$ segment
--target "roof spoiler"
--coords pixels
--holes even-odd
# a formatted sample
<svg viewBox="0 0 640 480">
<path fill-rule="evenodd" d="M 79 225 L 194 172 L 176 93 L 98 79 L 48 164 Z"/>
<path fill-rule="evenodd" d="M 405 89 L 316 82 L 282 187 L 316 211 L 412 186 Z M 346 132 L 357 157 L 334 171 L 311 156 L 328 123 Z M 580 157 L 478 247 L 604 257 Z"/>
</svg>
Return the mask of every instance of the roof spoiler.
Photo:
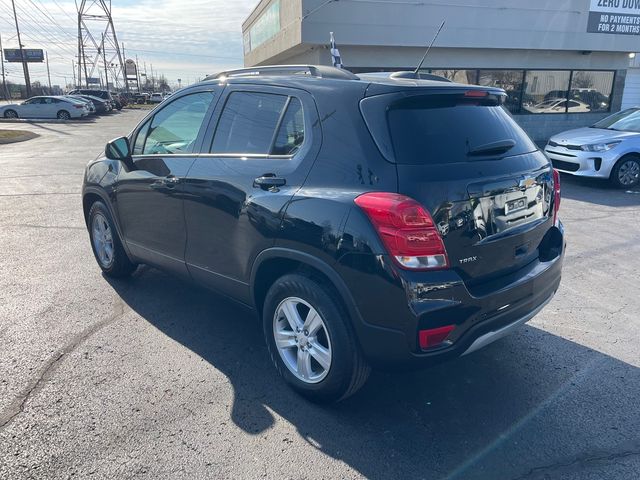
<svg viewBox="0 0 640 480">
<path fill-rule="evenodd" d="M 441 76 L 432 74 L 419 72 L 409 71 L 398 71 L 390 74 L 390 78 L 399 79 L 424 80 L 440 81 L 447 82 L 451 83 L 451 80 Z"/>
</svg>

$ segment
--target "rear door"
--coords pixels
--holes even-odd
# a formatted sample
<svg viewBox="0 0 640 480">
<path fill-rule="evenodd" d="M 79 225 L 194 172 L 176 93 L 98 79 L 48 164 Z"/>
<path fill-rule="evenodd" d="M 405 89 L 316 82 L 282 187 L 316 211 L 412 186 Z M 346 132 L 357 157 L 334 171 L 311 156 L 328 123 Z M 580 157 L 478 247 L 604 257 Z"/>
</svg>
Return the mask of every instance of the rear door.
<svg viewBox="0 0 640 480">
<path fill-rule="evenodd" d="M 503 108 L 501 92 L 453 89 L 430 95 L 399 95 L 385 99 L 373 97 L 363 101 L 363 113 L 370 124 L 372 114 L 385 116 L 389 137 L 378 142 L 397 165 L 400 192 L 418 200 L 429 209 L 444 241 L 452 268 L 456 269 L 466 281 L 472 282 L 516 270 L 538 257 L 537 248 L 552 222 L 553 173 L 549 162 Z M 383 137 L 379 131 L 374 137 Z"/>
<path fill-rule="evenodd" d="M 239 298 L 248 298 L 248 280 L 252 263 L 259 252 L 273 245 L 278 234 L 285 206 L 303 182 L 317 153 L 321 139 L 315 103 L 308 93 L 295 89 L 245 85 L 229 85 L 219 103 L 206 136 L 204 148 L 209 153 L 198 156 L 189 173 L 185 185 L 185 214 L 188 238 L 186 261 L 192 277 L 210 286 Z"/>
</svg>

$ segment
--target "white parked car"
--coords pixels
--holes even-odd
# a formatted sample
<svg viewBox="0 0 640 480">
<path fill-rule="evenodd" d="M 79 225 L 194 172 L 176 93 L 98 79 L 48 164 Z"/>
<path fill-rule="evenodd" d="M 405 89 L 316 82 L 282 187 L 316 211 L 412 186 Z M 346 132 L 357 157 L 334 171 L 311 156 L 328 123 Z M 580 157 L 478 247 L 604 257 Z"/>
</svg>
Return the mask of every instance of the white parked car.
<svg viewBox="0 0 640 480">
<path fill-rule="evenodd" d="M 589 127 L 566 131 L 551 137 L 545 148 L 545 152 L 555 168 L 564 173 L 580 176 L 608 179 L 616 186 L 620 188 L 628 188 L 640 185 L 640 107 L 624 110 L 609 116 Z"/>
<path fill-rule="evenodd" d="M 533 106 L 524 106 L 524 109 L 532 113 L 564 113 L 568 110 L 569 113 L 583 113 L 590 112 L 591 110 L 588 104 L 574 99 L 569 100 L 562 98 L 553 98 L 537 104 Z"/>
<path fill-rule="evenodd" d="M 161 103 L 164 99 L 162 93 L 152 93 L 149 99 L 149 102 L 152 103 Z"/>
<path fill-rule="evenodd" d="M 21 103 L 0 106 L 0 117 L 7 118 L 25 118 L 48 119 L 55 118 L 64 120 L 80 118 L 86 117 L 90 113 L 87 104 L 69 97 L 59 96 L 40 96 L 33 97 Z"/>
</svg>

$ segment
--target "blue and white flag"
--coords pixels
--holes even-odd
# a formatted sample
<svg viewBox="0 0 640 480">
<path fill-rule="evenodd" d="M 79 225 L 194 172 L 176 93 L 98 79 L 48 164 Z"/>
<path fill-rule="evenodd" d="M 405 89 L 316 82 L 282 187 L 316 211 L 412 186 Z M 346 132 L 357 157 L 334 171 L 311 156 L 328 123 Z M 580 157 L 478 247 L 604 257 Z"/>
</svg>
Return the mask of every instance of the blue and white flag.
<svg viewBox="0 0 640 480">
<path fill-rule="evenodd" d="M 343 68 L 343 66 L 340 55 L 339 51 L 335 43 L 334 34 L 333 32 L 330 32 L 330 49 L 332 58 L 332 62 L 333 66 L 339 68 Z"/>
</svg>

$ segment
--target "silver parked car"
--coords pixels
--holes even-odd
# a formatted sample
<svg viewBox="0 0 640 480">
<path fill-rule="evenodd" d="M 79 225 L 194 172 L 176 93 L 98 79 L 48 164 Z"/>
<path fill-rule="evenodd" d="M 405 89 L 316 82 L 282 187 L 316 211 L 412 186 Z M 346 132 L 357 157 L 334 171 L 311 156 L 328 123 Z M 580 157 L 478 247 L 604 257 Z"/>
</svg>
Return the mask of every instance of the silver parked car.
<svg viewBox="0 0 640 480">
<path fill-rule="evenodd" d="M 545 152 L 555 168 L 564 173 L 580 176 L 608 179 L 616 186 L 620 188 L 628 188 L 640 184 L 640 107 L 634 107 L 609 116 L 589 127 L 566 131 L 552 137 L 545 148 Z"/>
<path fill-rule="evenodd" d="M 7 118 L 28 118 L 45 119 L 54 118 L 66 120 L 86 117 L 89 113 L 89 109 L 86 103 L 72 98 L 61 96 L 38 96 L 30 98 L 22 103 L 0 106 L 0 117 Z"/>
</svg>

